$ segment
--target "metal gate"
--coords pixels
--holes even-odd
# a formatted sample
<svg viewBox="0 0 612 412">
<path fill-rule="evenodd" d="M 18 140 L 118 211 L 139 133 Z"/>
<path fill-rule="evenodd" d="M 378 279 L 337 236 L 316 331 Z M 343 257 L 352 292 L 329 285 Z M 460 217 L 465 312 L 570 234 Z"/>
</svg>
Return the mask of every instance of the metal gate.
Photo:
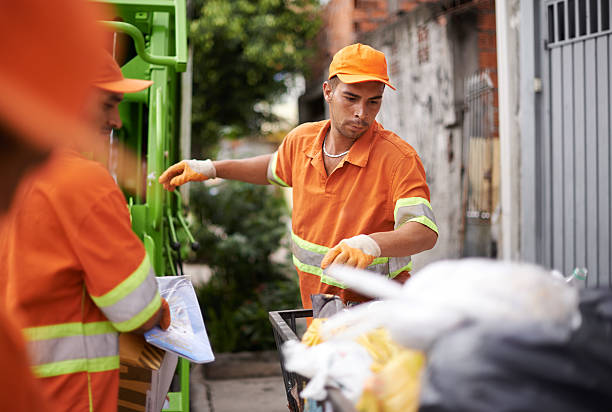
<svg viewBox="0 0 612 412">
<path fill-rule="evenodd" d="M 534 138 L 540 139 L 535 159 L 538 169 L 536 187 L 539 197 L 537 217 L 541 236 L 537 261 L 568 274 L 575 267 L 588 267 L 588 285 L 611 286 L 612 254 L 610 248 L 610 234 L 612 230 L 611 196 L 612 192 L 612 153 L 610 120 L 612 116 L 612 85 L 610 81 L 612 70 L 612 34 L 610 16 L 611 0 L 549 0 L 541 2 L 540 16 L 542 43 L 541 64 L 543 97 L 539 133 Z"/>
<path fill-rule="evenodd" d="M 463 164 L 467 166 L 463 182 L 464 228 L 463 256 L 482 256 L 495 257 L 497 253 L 497 239 L 492 234 L 493 215 L 498 203 L 499 193 L 499 141 L 496 124 L 495 92 L 490 70 L 484 69 L 466 78 L 465 82 L 464 155 Z"/>
</svg>

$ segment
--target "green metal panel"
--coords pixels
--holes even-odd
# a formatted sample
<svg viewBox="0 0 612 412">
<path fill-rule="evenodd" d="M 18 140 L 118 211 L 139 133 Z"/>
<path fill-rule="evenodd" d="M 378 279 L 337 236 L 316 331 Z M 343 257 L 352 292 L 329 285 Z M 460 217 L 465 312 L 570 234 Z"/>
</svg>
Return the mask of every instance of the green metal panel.
<svg viewBox="0 0 612 412">
<path fill-rule="evenodd" d="M 114 6 L 122 21 L 103 22 L 110 30 L 128 34 L 133 41 L 133 51 L 121 69 L 125 77 L 153 80 L 153 85 L 145 91 L 125 95 L 119 111 L 124 126 L 117 136 L 128 146 L 134 150 L 142 166 L 132 172 L 133 185 L 141 189 L 142 196 L 128 193 L 133 230 L 143 241 L 157 276 L 177 274 L 177 265 L 182 261 L 180 241 L 191 242 L 193 248 L 195 242 L 182 215 L 182 203 L 179 192 L 169 193 L 157 182 L 158 177 L 169 165 L 178 161 L 179 147 L 179 72 L 185 71 L 187 59 L 187 34 L 185 0 L 103 0 Z M 180 392 L 170 393 L 170 408 L 165 411 L 185 412 L 189 410 L 189 362 L 181 358 L 176 372 L 180 382 Z"/>
</svg>

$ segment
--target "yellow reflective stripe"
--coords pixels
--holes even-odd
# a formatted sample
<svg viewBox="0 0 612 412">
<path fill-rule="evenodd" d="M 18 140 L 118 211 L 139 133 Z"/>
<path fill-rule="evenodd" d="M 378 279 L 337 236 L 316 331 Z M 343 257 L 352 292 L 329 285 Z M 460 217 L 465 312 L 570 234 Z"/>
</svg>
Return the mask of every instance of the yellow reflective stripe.
<svg viewBox="0 0 612 412">
<path fill-rule="evenodd" d="M 151 268 L 148 256 L 146 253 L 139 267 L 128 277 L 110 291 L 103 295 L 98 297 L 91 295 L 92 299 L 98 307 L 103 308 L 114 304 L 126 296 L 139 286 L 147 277 Z"/>
<path fill-rule="evenodd" d="M 437 225 L 435 223 L 425 216 L 420 216 L 408 220 L 408 222 L 417 222 L 422 224 L 439 234 Z"/>
<path fill-rule="evenodd" d="M 34 373 L 39 377 L 49 377 L 81 372 L 100 372 L 114 370 L 119 368 L 119 355 L 112 356 L 90 359 L 75 359 L 56 362 L 33 366 Z"/>
<path fill-rule="evenodd" d="M 412 269 L 412 260 L 409 264 L 397 270 L 392 272 L 389 274 L 389 278 L 392 279 L 399 275 L 402 272 L 406 271 L 410 272 Z"/>
<path fill-rule="evenodd" d="M 422 204 L 426 205 L 430 210 L 433 210 L 431 205 L 429 201 L 427 199 L 419 197 L 411 197 L 409 198 L 401 198 L 397 200 L 396 205 L 394 211 L 394 215 L 396 214 L 397 210 L 401 207 L 408 206 L 412 206 Z"/>
<path fill-rule="evenodd" d="M 27 339 L 33 341 L 59 338 L 80 335 L 95 335 L 116 332 L 116 330 L 109 321 L 104 321 L 87 323 L 75 322 L 44 326 L 24 328 L 22 332 L 26 335 Z"/>
<path fill-rule="evenodd" d="M 296 234 L 292 232 L 292 240 L 296 243 L 298 247 L 313 252 L 324 255 L 328 252 L 330 248 L 320 245 L 312 243 L 300 238 Z"/>
<path fill-rule="evenodd" d="M 151 302 L 140 312 L 129 320 L 122 322 L 116 323 L 112 323 L 114 327 L 121 332 L 134 330 L 141 326 L 148 320 L 160 309 L 161 305 L 161 297 L 157 293 Z"/>
<path fill-rule="evenodd" d="M 394 219 L 397 223 L 399 217 L 397 216 L 399 208 L 419 205 L 425 205 L 433 212 L 432 206 L 428 200 L 424 198 L 416 197 L 409 198 L 402 198 L 397 200 L 394 210 Z"/>
<path fill-rule="evenodd" d="M 278 151 L 276 151 L 273 155 L 269 165 L 268 174 L 268 181 L 272 184 L 281 185 L 279 186 L 287 187 L 291 187 L 285 182 L 277 175 L 276 170 Z"/>
<path fill-rule="evenodd" d="M 293 262 L 296 267 L 303 272 L 312 274 L 321 277 L 321 282 L 333 286 L 335 286 L 342 289 L 346 289 L 346 286 L 332 278 L 324 274 L 322 269 L 320 267 L 316 266 L 309 265 L 301 262 L 294 256 L 293 258 Z"/>
</svg>

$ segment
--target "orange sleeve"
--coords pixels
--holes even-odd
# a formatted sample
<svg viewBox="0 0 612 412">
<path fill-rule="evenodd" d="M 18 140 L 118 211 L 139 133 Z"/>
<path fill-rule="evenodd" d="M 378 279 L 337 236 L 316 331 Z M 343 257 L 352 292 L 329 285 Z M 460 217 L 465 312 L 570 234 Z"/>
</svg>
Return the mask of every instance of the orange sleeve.
<svg viewBox="0 0 612 412">
<path fill-rule="evenodd" d="M 288 187 L 292 187 L 292 168 L 294 152 L 294 146 L 292 143 L 292 133 L 286 136 L 276 152 L 274 153 L 269 165 L 268 172 L 268 180 L 272 183 L 281 186 Z"/>
<path fill-rule="evenodd" d="M 425 171 L 421 161 L 418 155 L 414 154 L 401 158 L 394 169 L 394 175 L 392 181 L 391 194 L 394 205 L 399 199 L 417 197 L 426 199 L 428 202 L 430 199 L 430 192 L 427 184 Z"/>
<path fill-rule="evenodd" d="M 91 209 L 87 216 L 80 225 L 78 233 L 79 242 L 75 247 L 75 252 L 79 259 L 86 275 L 85 282 L 89 293 L 95 296 L 102 295 L 111 290 L 136 270 L 142 262 L 145 255 L 144 245 L 132 230 L 129 212 L 123 195 L 118 188 L 98 201 Z"/>
</svg>

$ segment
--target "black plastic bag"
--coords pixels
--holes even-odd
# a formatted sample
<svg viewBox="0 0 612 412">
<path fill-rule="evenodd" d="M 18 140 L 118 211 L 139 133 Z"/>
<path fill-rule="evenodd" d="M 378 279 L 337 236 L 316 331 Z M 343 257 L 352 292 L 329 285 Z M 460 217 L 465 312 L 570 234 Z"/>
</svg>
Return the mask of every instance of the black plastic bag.
<svg viewBox="0 0 612 412">
<path fill-rule="evenodd" d="M 580 309 L 583 321 L 577 330 L 569 334 L 551 325 L 524 323 L 511 325 L 489 324 L 475 324 L 465 325 L 439 339 L 428 353 L 428 364 L 423 379 L 420 412 L 576 412 L 612 412 L 612 291 L 608 289 L 582 290 Z"/>
</svg>

